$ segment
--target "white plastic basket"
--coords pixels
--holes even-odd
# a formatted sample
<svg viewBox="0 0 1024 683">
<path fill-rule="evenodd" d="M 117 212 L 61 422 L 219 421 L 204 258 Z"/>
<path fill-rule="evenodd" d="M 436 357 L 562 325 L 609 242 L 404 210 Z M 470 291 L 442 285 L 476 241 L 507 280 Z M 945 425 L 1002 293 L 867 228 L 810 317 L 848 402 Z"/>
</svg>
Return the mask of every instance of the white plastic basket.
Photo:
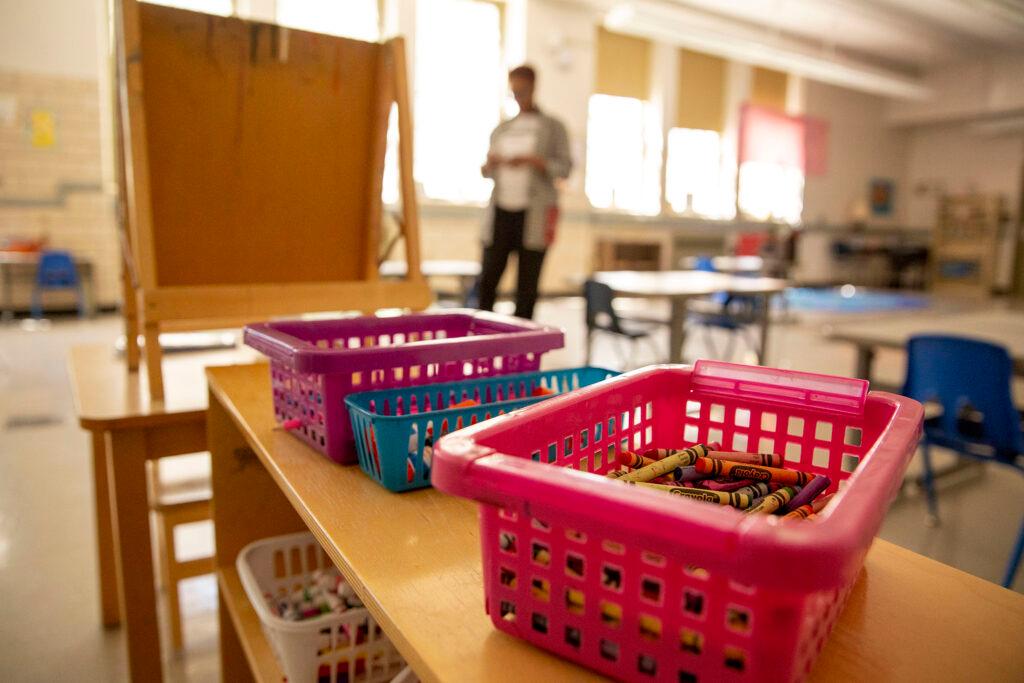
<svg viewBox="0 0 1024 683">
<path fill-rule="evenodd" d="M 337 576 L 338 572 L 311 533 L 303 532 L 256 541 L 243 548 L 235 562 L 245 591 L 261 621 L 263 629 L 290 683 L 375 683 L 389 681 L 403 669 L 405 663 L 366 609 L 355 608 L 342 613 L 330 613 L 304 621 L 290 621 L 276 615 L 268 605 L 265 595 L 283 596 L 311 584 L 313 572 L 318 569 Z"/>
</svg>

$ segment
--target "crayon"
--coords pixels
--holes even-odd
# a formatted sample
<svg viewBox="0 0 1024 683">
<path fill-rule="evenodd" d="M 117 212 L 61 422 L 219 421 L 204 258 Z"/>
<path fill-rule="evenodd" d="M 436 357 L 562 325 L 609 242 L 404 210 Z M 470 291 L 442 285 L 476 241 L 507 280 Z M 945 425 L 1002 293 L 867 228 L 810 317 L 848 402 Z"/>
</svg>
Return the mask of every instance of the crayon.
<svg viewBox="0 0 1024 683">
<path fill-rule="evenodd" d="M 737 479 L 749 479 L 765 482 L 772 481 L 786 486 L 805 485 L 813 475 L 801 471 L 737 463 L 730 461 L 699 457 L 693 463 L 698 471 L 709 476 L 725 476 Z"/>
<path fill-rule="evenodd" d="M 751 480 L 727 480 L 721 481 L 710 479 L 705 479 L 701 485 L 702 488 L 706 488 L 711 490 L 724 491 L 735 491 L 755 483 Z M 699 475 L 703 477 L 706 475 Z"/>
<path fill-rule="evenodd" d="M 667 474 L 678 468 L 693 465 L 695 461 L 708 452 L 710 448 L 703 444 L 698 444 L 682 451 L 678 451 L 651 464 L 629 473 L 620 479 L 626 481 L 640 481 L 645 482 Z"/>
<path fill-rule="evenodd" d="M 782 455 L 767 453 L 730 452 L 726 451 L 710 451 L 706 457 L 719 460 L 727 460 L 733 462 L 772 467 L 783 467 L 783 462 Z"/>
<path fill-rule="evenodd" d="M 654 463 L 656 460 L 628 451 L 620 451 L 616 457 L 618 463 L 632 469 L 637 469 Z"/>
<path fill-rule="evenodd" d="M 778 510 L 796 495 L 797 491 L 795 488 L 786 486 L 764 497 L 764 500 L 759 504 L 753 507 L 747 509 L 747 514 L 755 514 L 764 513 L 771 514 Z"/>
<path fill-rule="evenodd" d="M 756 482 L 735 490 L 735 492 L 747 495 L 753 498 L 763 497 L 776 490 L 777 486 L 770 483 L 762 482 Z"/>
<path fill-rule="evenodd" d="M 809 504 L 831 485 L 831 481 L 829 477 L 822 475 L 816 475 L 811 481 L 807 483 L 797 496 L 796 496 L 784 507 L 783 512 L 787 513 L 800 507 Z"/>
<path fill-rule="evenodd" d="M 644 451 L 640 455 L 653 460 L 661 460 L 669 456 L 678 454 L 689 449 L 667 448 L 657 448 Z M 720 444 L 715 442 L 706 445 L 708 451 L 719 450 Z"/>
<path fill-rule="evenodd" d="M 614 470 L 607 473 L 606 476 L 607 478 L 616 479 L 620 478 L 629 473 L 629 470 Z"/>
<path fill-rule="evenodd" d="M 815 516 L 818 511 L 822 510 L 830 501 L 833 495 L 829 495 L 817 499 L 809 503 L 794 509 L 783 515 L 783 519 L 801 519 L 805 520 Z"/>
<path fill-rule="evenodd" d="M 705 475 L 698 473 L 695 468 L 692 466 L 679 467 L 664 477 L 670 481 L 684 483 L 699 481 L 704 479 Z"/>
<path fill-rule="evenodd" d="M 712 491 L 704 489 L 662 485 L 645 482 L 628 482 L 640 486 L 665 491 L 672 494 L 722 505 L 729 505 L 737 508 L 744 509 L 748 507 L 752 500 L 750 496 L 728 492 Z"/>
</svg>

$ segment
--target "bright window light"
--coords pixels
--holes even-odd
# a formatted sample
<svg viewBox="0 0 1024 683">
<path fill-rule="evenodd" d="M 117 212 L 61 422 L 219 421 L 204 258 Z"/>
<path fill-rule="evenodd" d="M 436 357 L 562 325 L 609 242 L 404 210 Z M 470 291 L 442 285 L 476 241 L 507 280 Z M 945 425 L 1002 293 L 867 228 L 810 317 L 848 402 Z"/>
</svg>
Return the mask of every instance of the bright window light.
<svg viewBox="0 0 1024 683">
<path fill-rule="evenodd" d="M 604 209 L 617 209 L 637 214 L 656 215 L 660 210 L 660 170 L 662 149 L 660 119 L 654 106 L 639 99 L 595 94 L 589 100 L 588 110 L 585 191 L 592 205 Z"/>
<path fill-rule="evenodd" d="M 480 167 L 487 155 L 490 134 L 499 121 L 507 80 L 502 60 L 501 12 L 495 3 L 470 0 L 418 0 L 416 8 L 415 65 L 415 151 L 414 174 L 426 197 L 454 202 L 486 202 L 493 183 L 480 175 Z"/>
<path fill-rule="evenodd" d="M 735 203 L 734 191 L 735 177 L 728 165 L 722 163 L 722 143 L 720 133 L 710 130 L 671 128 L 668 135 L 666 170 L 666 198 L 674 212 L 692 214 L 710 218 L 723 219 L 734 217 Z"/>
<path fill-rule="evenodd" d="M 232 0 L 144 0 L 150 3 L 210 14 L 225 16 L 232 14 L 233 6 Z"/>
<path fill-rule="evenodd" d="M 803 205 L 804 175 L 800 169 L 792 166 L 758 161 L 746 161 L 741 164 L 739 172 L 739 207 L 741 212 L 752 218 L 760 220 L 776 220 L 794 224 L 800 221 Z"/>
<path fill-rule="evenodd" d="M 379 37 L 379 21 L 377 0 L 277 0 L 276 18 L 279 24 L 292 28 L 368 41 L 377 41 Z"/>
</svg>

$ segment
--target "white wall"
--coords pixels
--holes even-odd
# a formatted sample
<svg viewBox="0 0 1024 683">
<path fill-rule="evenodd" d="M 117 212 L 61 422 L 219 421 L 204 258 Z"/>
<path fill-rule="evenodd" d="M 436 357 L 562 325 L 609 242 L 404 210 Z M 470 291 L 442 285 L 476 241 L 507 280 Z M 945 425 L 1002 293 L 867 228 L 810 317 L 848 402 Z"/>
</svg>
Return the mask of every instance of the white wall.
<svg viewBox="0 0 1024 683">
<path fill-rule="evenodd" d="M 993 136 L 979 133 L 968 123 L 952 123 L 915 128 L 909 132 L 907 179 L 909 199 L 907 220 L 912 225 L 934 225 L 936 214 L 936 201 L 939 194 L 973 191 L 1002 193 L 1007 197 L 1012 214 L 1017 215 L 1024 155 L 1024 132 L 1002 136 Z"/>
<path fill-rule="evenodd" d="M 907 132 L 889 128 L 886 124 L 886 100 L 880 97 L 806 80 L 804 96 L 805 114 L 829 121 L 827 171 L 824 176 L 814 176 L 806 178 L 803 217 L 805 223 L 843 224 L 851 220 L 855 203 L 867 201 L 869 184 L 872 178 L 888 178 L 896 181 L 893 215 L 886 218 L 869 217 L 868 223 L 881 225 L 901 223 L 905 215 L 908 193 L 903 178 L 906 168 Z"/>
<path fill-rule="evenodd" d="M 0 0 L 0 68 L 11 71 L 44 75 L 96 79 L 100 68 L 101 0 Z"/>
</svg>

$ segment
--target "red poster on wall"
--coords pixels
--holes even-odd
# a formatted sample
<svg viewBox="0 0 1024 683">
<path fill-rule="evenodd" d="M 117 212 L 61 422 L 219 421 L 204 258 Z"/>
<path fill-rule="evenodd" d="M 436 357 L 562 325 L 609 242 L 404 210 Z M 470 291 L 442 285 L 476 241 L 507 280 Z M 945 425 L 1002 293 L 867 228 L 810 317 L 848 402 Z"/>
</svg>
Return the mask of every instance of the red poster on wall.
<svg viewBox="0 0 1024 683">
<path fill-rule="evenodd" d="M 799 168 L 808 176 L 823 175 L 827 172 L 827 158 L 829 123 L 825 120 L 813 117 L 791 116 L 777 110 L 747 103 L 742 106 L 739 142 L 739 162 L 755 161 Z"/>
</svg>

